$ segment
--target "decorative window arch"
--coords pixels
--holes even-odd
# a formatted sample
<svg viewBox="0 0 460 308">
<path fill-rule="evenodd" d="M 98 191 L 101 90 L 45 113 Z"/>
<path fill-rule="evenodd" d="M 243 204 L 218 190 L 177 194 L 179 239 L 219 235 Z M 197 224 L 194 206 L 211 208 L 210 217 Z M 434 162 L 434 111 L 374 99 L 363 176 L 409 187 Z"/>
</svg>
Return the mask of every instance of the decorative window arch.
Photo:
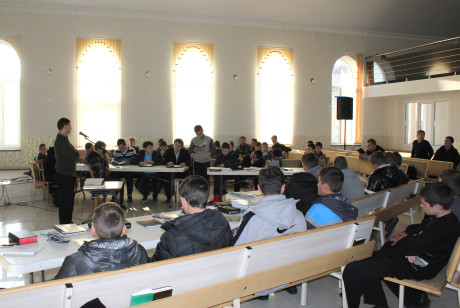
<svg viewBox="0 0 460 308">
<path fill-rule="evenodd" d="M 77 100 L 78 130 L 83 132 L 89 136 L 94 141 L 101 140 L 105 142 L 108 147 L 115 147 L 120 134 L 121 80 L 121 41 L 113 39 L 87 39 L 79 38 L 77 41 Z M 83 147 L 86 142 L 84 138 L 78 138 L 78 146 Z"/>
<path fill-rule="evenodd" d="M 258 88 L 257 97 L 258 101 L 257 134 L 259 140 L 269 142 L 272 135 L 277 135 L 279 142 L 286 144 L 292 144 L 293 130 L 293 50 L 289 49 L 271 48 L 258 48 L 257 66 Z"/>
<path fill-rule="evenodd" d="M 187 144 L 195 135 L 193 130 L 195 125 L 202 125 L 207 135 L 213 135 L 214 129 L 214 46 L 206 44 L 180 43 L 174 43 L 173 48 L 173 108 L 172 112 L 173 120 L 173 138 L 182 138 Z"/>
<path fill-rule="evenodd" d="M 331 76 L 332 81 L 331 96 L 331 144 L 343 144 L 345 141 L 344 137 L 345 125 L 345 120 L 337 120 L 337 96 L 344 96 L 353 97 L 353 120 L 347 120 L 346 125 L 346 144 L 352 144 L 361 141 L 362 87 L 362 68 L 359 64 L 362 59 L 362 55 L 357 55 L 358 61 L 349 56 L 344 56 L 337 60 L 334 64 Z"/>
<path fill-rule="evenodd" d="M 20 149 L 20 91 L 21 65 L 19 56 L 13 45 L 19 46 L 19 38 L 6 38 L 0 37 L 0 124 L 0 150 L 16 150 Z"/>
</svg>

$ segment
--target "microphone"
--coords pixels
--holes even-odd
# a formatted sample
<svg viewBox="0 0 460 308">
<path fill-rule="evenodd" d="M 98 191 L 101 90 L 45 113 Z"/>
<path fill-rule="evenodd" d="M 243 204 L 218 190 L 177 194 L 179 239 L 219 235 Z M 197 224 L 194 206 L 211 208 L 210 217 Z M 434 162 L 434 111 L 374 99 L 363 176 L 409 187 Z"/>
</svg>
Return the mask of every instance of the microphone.
<svg viewBox="0 0 460 308">
<path fill-rule="evenodd" d="M 86 138 L 89 138 L 87 135 L 82 132 L 79 132 L 79 135 L 81 135 Z"/>
</svg>

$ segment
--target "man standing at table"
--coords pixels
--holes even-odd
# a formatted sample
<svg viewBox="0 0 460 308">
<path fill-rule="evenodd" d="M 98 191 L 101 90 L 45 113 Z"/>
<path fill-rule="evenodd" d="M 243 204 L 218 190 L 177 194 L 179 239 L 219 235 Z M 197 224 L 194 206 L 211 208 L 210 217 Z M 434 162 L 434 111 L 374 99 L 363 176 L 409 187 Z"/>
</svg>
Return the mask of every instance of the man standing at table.
<svg viewBox="0 0 460 308">
<path fill-rule="evenodd" d="M 190 142 L 189 153 L 193 154 L 194 164 L 194 170 L 195 174 L 203 176 L 209 183 L 209 177 L 207 174 L 207 168 L 210 167 L 210 163 L 211 155 L 216 152 L 216 149 L 212 138 L 204 135 L 203 129 L 201 125 L 197 125 L 193 128 L 196 135 Z"/>
<path fill-rule="evenodd" d="M 65 224 L 72 223 L 72 216 L 74 204 L 74 190 L 76 179 L 76 163 L 79 157 L 79 153 L 69 141 L 68 136 L 71 132 L 72 128 L 70 119 L 64 118 L 60 118 L 57 123 L 58 133 L 54 144 L 56 161 L 56 180 L 58 184 L 59 194 L 59 224 Z"/>
</svg>

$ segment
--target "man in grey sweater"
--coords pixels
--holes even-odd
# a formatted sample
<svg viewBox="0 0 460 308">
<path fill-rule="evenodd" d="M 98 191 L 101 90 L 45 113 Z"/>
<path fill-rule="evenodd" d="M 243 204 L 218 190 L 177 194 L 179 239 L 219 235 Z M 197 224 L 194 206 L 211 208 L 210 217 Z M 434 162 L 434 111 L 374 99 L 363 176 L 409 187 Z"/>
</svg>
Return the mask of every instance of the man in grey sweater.
<svg viewBox="0 0 460 308">
<path fill-rule="evenodd" d="M 203 129 L 201 125 L 197 125 L 193 128 L 197 136 L 191 140 L 189 150 L 190 154 L 193 154 L 193 157 L 195 174 L 203 176 L 209 183 L 209 178 L 207 174 L 207 168 L 210 167 L 210 163 L 211 155 L 215 153 L 216 149 L 212 138 L 204 135 Z"/>
<path fill-rule="evenodd" d="M 57 123 L 58 133 L 54 144 L 56 161 L 56 180 L 58 184 L 59 196 L 59 224 L 65 224 L 72 223 L 72 216 L 74 204 L 74 189 L 76 178 L 76 163 L 79 157 L 79 153 L 70 142 L 67 138 L 72 129 L 70 120 L 66 118 L 60 118 Z"/>
</svg>

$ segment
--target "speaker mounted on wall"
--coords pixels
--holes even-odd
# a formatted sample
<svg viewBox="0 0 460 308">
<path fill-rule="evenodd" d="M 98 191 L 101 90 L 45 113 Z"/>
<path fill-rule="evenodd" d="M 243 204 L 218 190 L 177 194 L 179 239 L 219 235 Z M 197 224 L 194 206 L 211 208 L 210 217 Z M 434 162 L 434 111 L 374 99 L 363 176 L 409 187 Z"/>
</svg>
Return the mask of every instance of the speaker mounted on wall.
<svg viewBox="0 0 460 308">
<path fill-rule="evenodd" d="M 353 118 L 353 98 L 351 97 L 341 96 L 337 96 L 337 120 L 352 120 Z"/>
</svg>

